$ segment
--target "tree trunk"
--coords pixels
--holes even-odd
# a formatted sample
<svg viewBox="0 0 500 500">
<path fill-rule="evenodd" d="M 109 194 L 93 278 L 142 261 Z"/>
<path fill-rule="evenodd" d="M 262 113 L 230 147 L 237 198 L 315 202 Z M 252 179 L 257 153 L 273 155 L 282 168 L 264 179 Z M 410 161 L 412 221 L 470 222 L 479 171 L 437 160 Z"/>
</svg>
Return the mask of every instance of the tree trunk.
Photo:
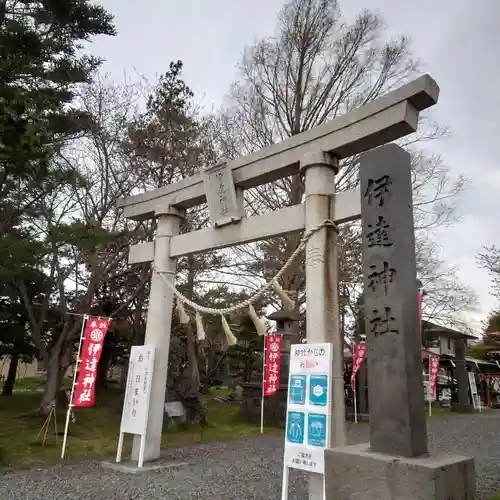
<svg viewBox="0 0 500 500">
<path fill-rule="evenodd" d="M 121 367 L 120 372 L 120 390 L 123 391 L 123 395 L 124 397 L 124 392 L 126 388 L 126 386 L 128 375 L 128 363 L 124 363 Z"/>
<path fill-rule="evenodd" d="M 112 358 L 112 350 L 110 345 L 104 344 L 100 360 L 97 369 L 96 388 L 101 389 L 106 389 L 107 387 L 108 373 Z"/>
<path fill-rule="evenodd" d="M 246 341 L 245 344 L 246 351 L 244 361 L 244 370 L 243 379 L 245 383 L 251 382 L 252 377 L 254 360 L 253 358 L 253 354 L 250 348 L 250 342 Z"/>
<path fill-rule="evenodd" d="M 191 324 L 186 325 L 187 341 L 187 351 L 188 365 L 187 369 L 188 373 L 188 378 L 186 396 L 197 397 L 199 393 L 200 385 L 200 373 L 198 365 L 198 361 L 195 337 Z"/>
<path fill-rule="evenodd" d="M 59 356 L 52 352 L 47 369 L 47 378 L 42 399 L 36 413 L 41 416 L 47 416 L 49 413 L 52 406 L 55 402 L 58 389 L 60 385 L 59 366 Z"/>
<path fill-rule="evenodd" d="M 194 330 L 190 322 L 186 327 L 187 343 L 187 357 L 188 365 L 187 369 L 189 374 L 189 393 L 191 397 L 199 399 L 200 390 L 208 389 L 207 370 L 207 359 L 203 347 L 196 342 Z M 194 286 L 194 279 L 197 266 L 194 255 L 188 255 L 188 266 L 189 270 L 186 285 L 186 293 L 189 298 L 193 298 Z M 205 382 L 202 387 L 201 380 Z"/>
<path fill-rule="evenodd" d="M 71 345 L 64 347 L 56 344 L 51 351 L 49 361 L 47 368 L 47 378 L 42 399 L 38 408 L 35 414 L 42 416 L 47 416 L 52 406 L 56 404 L 57 393 L 61 385 L 64 376 L 71 363 L 71 352 L 67 351 L 71 349 Z"/>
<path fill-rule="evenodd" d="M 8 373 L 6 380 L 4 384 L 2 392 L 2 396 L 10 396 L 13 394 L 13 390 L 16 379 L 17 373 L 18 364 L 19 360 L 17 352 L 13 352 L 11 356 Z"/>
<path fill-rule="evenodd" d="M 3 24 L 6 16 L 6 1 L 8 0 L 0 0 L 0 27 Z"/>
<path fill-rule="evenodd" d="M 295 295 L 291 298 L 296 300 L 296 310 L 298 310 L 298 293 L 304 281 L 304 267 L 299 263 L 296 262 L 290 266 L 283 276 L 283 288 L 290 294 L 290 292 Z M 290 202 L 290 207 L 301 203 L 302 198 L 304 191 L 304 183 L 299 175 L 293 176 L 291 181 Z M 286 238 L 286 249 L 283 258 L 285 260 L 289 258 L 299 244 L 302 234 L 293 234 Z M 280 263 L 283 265 L 284 261 Z"/>
<path fill-rule="evenodd" d="M 187 345 L 187 364 L 186 371 L 183 375 L 183 380 L 181 392 L 181 396 L 186 407 L 187 411 L 187 418 L 189 422 L 200 423 L 205 422 L 205 410 L 200 397 L 200 372 L 198 366 L 195 335 L 191 324 L 186 325 Z"/>
</svg>

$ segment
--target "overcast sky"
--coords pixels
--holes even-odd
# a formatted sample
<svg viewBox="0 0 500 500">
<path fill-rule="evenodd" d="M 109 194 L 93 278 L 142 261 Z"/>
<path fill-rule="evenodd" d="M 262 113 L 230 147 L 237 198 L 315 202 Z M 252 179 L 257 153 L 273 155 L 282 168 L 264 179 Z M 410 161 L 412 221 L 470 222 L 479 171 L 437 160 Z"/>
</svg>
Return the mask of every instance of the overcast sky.
<svg viewBox="0 0 500 500">
<path fill-rule="evenodd" d="M 500 172 L 497 168 L 495 149 L 500 142 L 500 0 L 421 0 L 417 2 L 401 0 L 343 0 L 340 5 L 345 16 L 350 21 L 363 8 L 375 8 L 383 15 L 387 25 L 387 37 L 404 34 L 411 37 L 414 55 L 423 61 L 423 69 L 437 81 L 441 89 L 440 101 L 432 113 L 440 124 L 451 127 L 452 136 L 433 145 L 433 149 L 442 154 L 454 173 L 462 173 L 472 178 L 472 184 L 457 202 L 462 219 L 455 227 L 441 231 L 436 237 L 441 247 L 442 258 L 459 267 L 461 279 L 475 290 L 480 298 L 480 309 L 473 319 L 479 322 L 496 304 L 491 296 L 488 274 L 476 266 L 475 257 L 483 245 L 500 244 Z M 103 70 L 110 73 L 116 81 L 122 80 L 124 73 L 143 75 L 152 80 L 167 69 L 170 61 L 180 59 L 184 62 L 184 76 L 199 100 L 209 107 L 220 104 L 236 74 L 236 66 L 245 45 L 260 37 L 274 34 L 276 16 L 285 0 L 99 0 L 114 15 L 119 36 L 113 38 L 101 37 L 92 44 L 91 52 L 106 59 Z"/>
</svg>

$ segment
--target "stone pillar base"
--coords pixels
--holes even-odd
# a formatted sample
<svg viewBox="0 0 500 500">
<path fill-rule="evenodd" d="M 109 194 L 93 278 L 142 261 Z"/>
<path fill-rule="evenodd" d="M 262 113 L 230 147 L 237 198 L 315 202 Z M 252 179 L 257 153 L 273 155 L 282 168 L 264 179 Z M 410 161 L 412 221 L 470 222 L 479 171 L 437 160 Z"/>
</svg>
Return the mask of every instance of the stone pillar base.
<svg viewBox="0 0 500 500">
<path fill-rule="evenodd" d="M 355 416 L 354 412 L 352 408 L 346 408 L 346 420 L 350 422 L 354 422 L 355 420 Z M 369 414 L 367 413 L 362 413 L 358 412 L 357 419 L 358 417 L 358 422 L 369 422 Z"/>
<path fill-rule="evenodd" d="M 474 460 L 468 457 L 448 455 L 409 458 L 386 455 L 369 451 L 370 444 L 363 444 L 325 450 L 325 462 L 326 500 L 476 500 L 476 481 Z"/>
<path fill-rule="evenodd" d="M 475 410 L 474 409 L 473 405 L 469 403 L 464 404 L 452 402 L 451 409 L 453 412 L 462 413 L 471 413 Z"/>
</svg>

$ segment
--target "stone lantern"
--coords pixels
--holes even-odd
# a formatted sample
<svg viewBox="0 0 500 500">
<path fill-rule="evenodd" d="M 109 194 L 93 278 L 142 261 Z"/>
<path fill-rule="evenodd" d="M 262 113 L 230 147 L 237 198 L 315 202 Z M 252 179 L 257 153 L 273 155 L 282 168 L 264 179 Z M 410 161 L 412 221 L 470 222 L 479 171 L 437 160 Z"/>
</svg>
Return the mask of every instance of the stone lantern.
<svg viewBox="0 0 500 500">
<path fill-rule="evenodd" d="M 287 388 L 289 372 L 290 355 L 291 345 L 294 344 L 300 343 L 300 338 L 297 326 L 297 322 L 303 320 L 304 316 L 294 311 L 279 310 L 268 315 L 267 319 L 277 322 L 276 323 L 275 333 L 283 336 L 280 375 L 280 388 Z"/>
</svg>

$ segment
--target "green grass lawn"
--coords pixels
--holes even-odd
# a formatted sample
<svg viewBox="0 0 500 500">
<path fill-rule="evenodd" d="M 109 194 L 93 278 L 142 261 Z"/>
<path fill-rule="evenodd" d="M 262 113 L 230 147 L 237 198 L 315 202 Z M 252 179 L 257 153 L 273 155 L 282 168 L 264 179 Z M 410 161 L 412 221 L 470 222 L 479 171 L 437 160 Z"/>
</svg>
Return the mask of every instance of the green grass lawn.
<svg viewBox="0 0 500 500">
<path fill-rule="evenodd" d="M 495 493 L 490 494 L 487 498 L 487 500 L 500 500 L 500 491 Z"/>
<path fill-rule="evenodd" d="M 14 393 L 27 392 L 42 392 L 45 385 L 46 379 L 44 375 L 39 377 L 26 377 L 17 379 L 14 388 Z M 72 379 L 70 378 L 65 378 L 61 388 L 69 390 L 71 389 Z"/>
<path fill-rule="evenodd" d="M 58 462 L 60 455 L 66 413 L 62 411 L 57 413 L 58 430 L 61 435 L 56 444 L 53 422 L 51 424 L 44 447 L 40 446 L 42 438 L 37 441 L 36 437 L 44 423 L 42 419 L 27 416 L 37 407 L 41 397 L 40 390 L 43 385 L 43 379 L 27 379 L 20 379 L 16 384 L 17 391 L 10 397 L 0 397 L 0 467 L 34 466 L 41 464 Z M 71 423 L 66 455 L 68 459 L 79 459 L 115 456 L 121 416 L 121 397 L 118 390 L 112 389 L 97 394 L 95 407 L 75 409 L 76 423 Z M 163 447 L 180 447 L 190 444 L 254 436 L 260 433 L 260 427 L 239 420 L 239 404 L 224 404 L 213 401 L 213 396 L 225 396 L 229 392 L 226 388 L 212 389 L 210 396 L 203 397 L 207 408 L 208 426 L 203 428 L 197 425 L 186 425 L 164 431 L 162 442 Z M 132 436 L 125 435 L 124 457 L 131 449 Z M 433 406 L 432 416 L 440 416 L 451 410 Z M 276 428 L 265 428 L 265 434 L 280 435 L 284 431 Z"/>
<path fill-rule="evenodd" d="M 43 424 L 43 419 L 25 416 L 35 409 L 40 400 L 41 394 L 34 392 L 19 392 L 10 397 L 0 398 L 0 466 L 5 467 L 35 466 L 40 464 L 55 463 L 60 459 L 61 446 L 65 420 L 65 412 L 57 412 L 57 425 L 60 433 L 58 445 L 56 442 L 53 423 L 49 429 L 44 447 L 41 446 L 41 437 L 37 443 L 36 437 Z M 71 460 L 115 456 L 121 416 L 121 397 L 117 390 L 109 390 L 97 395 L 95 407 L 75 409 L 76 423 L 70 423 L 66 457 Z M 163 447 L 179 447 L 190 444 L 254 436 L 260 433 L 260 427 L 238 420 L 239 406 L 235 404 L 226 404 L 214 402 L 211 395 L 204 398 L 207 409 L 208 426 L 203 428 L 197 425 L 186 425 L 164 431 L 162 442 Z M 131 451 L 132 436 L 126 435 L 124 450 L 124 457 Z M 265 429 L 266 434 L 280 434 L 282 429 Z M 216 390 L 217 395 L 228 394 L 223 390 Z"/>
<path fill-rule="evenodd" d="M 445 408 L 438 406 L 433 406 L 432 409 L 432 415 L 431 417 L 446 415 L 451 413 L 451 408 Z M 429 406 L 430 405 L 426 404 L 426 413 L 428 417 L 429 415 Z"/>
</svg>

